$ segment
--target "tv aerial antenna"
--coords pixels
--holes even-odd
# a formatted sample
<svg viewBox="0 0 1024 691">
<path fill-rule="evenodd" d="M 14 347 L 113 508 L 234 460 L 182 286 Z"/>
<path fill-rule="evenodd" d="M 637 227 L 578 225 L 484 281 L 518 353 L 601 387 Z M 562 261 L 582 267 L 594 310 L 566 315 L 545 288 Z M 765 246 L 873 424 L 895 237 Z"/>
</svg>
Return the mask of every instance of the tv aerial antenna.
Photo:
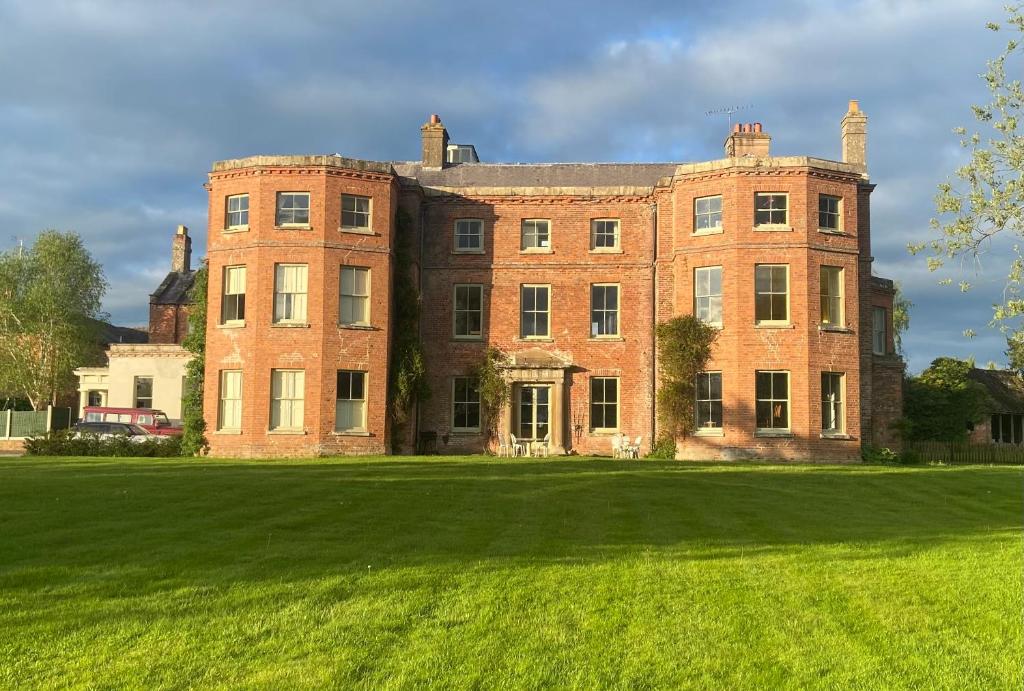
<svg viewBox="0 0 1024 691">
<path fill-rule="evenodd" d="M 731 131 L 732 125 L 732 117 L 734 113 L 753 108 L 753 104 L 745 104 L 743 105 L 734 105 L 706 111 L 705 115 L 709 117 L 723 114 L 727 115 L 729 123 L 729 128 Z"/>
</svg>

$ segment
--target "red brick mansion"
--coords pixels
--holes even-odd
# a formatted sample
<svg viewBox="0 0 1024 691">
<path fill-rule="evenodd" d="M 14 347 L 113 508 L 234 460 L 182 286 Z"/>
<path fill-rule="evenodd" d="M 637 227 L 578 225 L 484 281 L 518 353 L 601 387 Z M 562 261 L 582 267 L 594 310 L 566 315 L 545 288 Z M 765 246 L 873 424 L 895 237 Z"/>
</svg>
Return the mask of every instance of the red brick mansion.
<svg viewBox="0 0 1024 691">
<path fill-rule="evenodd" d="M 841 160 L 769 154 L 770 138 L 758 124 L 734 126 L 721 159 L 683 164 L 480 164 L 473 146 L 452 144 L 437 115 L 421 127 L 423 157 L 417 162 L 379 162 L 324 156 L 260 156 L 216 162 L 209 176 L 209 307 L 205 406 L 212 455 L 261 456 L 391 452 L 387 374 L 393 350 L 397 248 L 402 241 L 412 250 L 410 272 L 420 294 L 419 332 L 432 396 L 411 417 L 408 436 L 436 432 L 440 452 L 481 451 L 488 435 L 472 373 L 489 345 L 506 352 L 513 397 L 498 421 L 499 434 L 527 440 L 549 439 L 552 453 L 609 454 L 615 432 L 639 438 L 645 451 L 657 434 L 655 324 L 678 315 L 694 314 L 720 328 L 711 360 L 697 381 L 696 433 L 677 442 L 678 458 L 857 459 L 862 445 L 893 443 L 890 423 L 900 415 L 903 362 L 894 354 L 891 324 L 893 284 L 871 275 L 870 183 L 866 163 L 866 117 L 854 100 L 841 122 Z"/>
</svg>

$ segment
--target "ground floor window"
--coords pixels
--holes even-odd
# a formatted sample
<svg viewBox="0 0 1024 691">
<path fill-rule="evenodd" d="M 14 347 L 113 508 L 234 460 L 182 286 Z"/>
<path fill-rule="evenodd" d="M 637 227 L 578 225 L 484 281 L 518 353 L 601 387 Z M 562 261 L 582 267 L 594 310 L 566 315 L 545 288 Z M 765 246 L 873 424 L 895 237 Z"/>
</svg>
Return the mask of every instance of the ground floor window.
<svg viewBox="0 0 1024 691">
<path fill-rule="evenodd" d="M 550 386 L 542 385 L 522 385 L 518 391 L 517 397 L 518 419 L 518 438 L 525 440 L 542 440 L 549 434 L 550 408 Z"/>
<path fill-rule="evenodd" d="M 134 382 L 134 408 L 153 408 L 153 377 L 135 377 Z"/>
<path fill-rule="evenodd" d="M 337 371 L 336 425 L 335 430 L 341 432 L 366 432 L 366 373 L 359 371 L 343 371 Z"/>
<path fill-rule="evenodd" d="M 723 427 L 722 384 L 722 372 L 702 372 L 697 375 L 696 423 L 697 429 L 719 429 Z"/>
<path fill-rule="evenodd" d="M 834 372 L 823 372 L 821 376 L 822 411 L 822 432 L 826 434 L 841 434 L 844 430 L 843 397 L 843 374 Z"/>
<path fill-rule="evenodd" d="M 590 381 L 590 409 L 591 429 L 596 430 L 619 430 L 619 416 L 618 412 L 619 404 L 619 379 L 609 377 L 592 377 Z"/>
<path fill-rule="evenodd" d="M 1024 442 L 1024 415 L 1016 414 L 993 414 L 991 420 L 991 434 L 993 443 L 1014 444 L 1020 445 Z"/>
<path fill-rule="evenodd" d="M 304 370 L 272 370 L 270 430 L 299 430 L 303 429 L 304 411 Z"/>
<path fill-rule="evenodd" d="M 237 430 L 241 428 L 241 412 L 242 398 L 241 394 L 242 380 L 242 372 L 237 370 L 226 370 L 221 372 L 218 418 L 218 430 Z"/>
<path fill-rule="evenodd" d="M 103 406 L 103 396 L 101 391 L 92 390 L 87 392 L 87 406 Z"/>
<path fill-rule="evenodd" d="M 756 424 L 758 431 L 789 431 L 789 372 L 759 371 L 756 374 Z"/>
<path fill-rule="evenodd" d="M 477 379 L 473 377 L 456 377 L 453 382 L 453 414 L 452 426 L 453 430 L 465 432 L 471 431 L 475 432 L 480 430 L 480 395 L 477 386 Z"/>
</svg>

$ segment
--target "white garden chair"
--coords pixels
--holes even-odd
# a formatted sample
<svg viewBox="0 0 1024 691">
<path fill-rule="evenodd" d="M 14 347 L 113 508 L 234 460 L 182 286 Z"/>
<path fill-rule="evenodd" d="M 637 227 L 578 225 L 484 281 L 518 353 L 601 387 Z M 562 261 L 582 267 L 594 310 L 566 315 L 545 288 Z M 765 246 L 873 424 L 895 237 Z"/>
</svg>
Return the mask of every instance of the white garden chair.
<svg viewBox="0 0 1024 691">
<path fill-rule="evenodd" d="M 498 434 L 498 457 L 506 457 L 511 456 L 511 447 L 508 438 L 503 434 Z"/>
<path fill-rule="evenodd" d="M 617 433 L 611 437 L 611 446 L 613 459 L 617 459 L 621 457 L 623 453 L 623 438 L 621 434 Z"/>
<path fill-rule="evenodd" d="M 535 443 L 538 450 L 538 454 L 543 454 L 544 457 L 548 457 L 550 448 L 550 433 L 545 435 L 542 441 Z"/>
<path fill-rule="evenodd" d="M 632 444 L 628 444 L 628 437 L 626 441 L 627 443 L 627 453 L 628 457 L 635 459 L 639 459 L 640 448 L 642 441 L 642 436 L 637 436 Z"/>
<path fill-rule="evenodd" d="M 510 434 L 510 444 L 513 457 L 526 456 L 527 452 L 526 445 L 523 443 L 518 441 L 514 434 Z"/>
</svg>

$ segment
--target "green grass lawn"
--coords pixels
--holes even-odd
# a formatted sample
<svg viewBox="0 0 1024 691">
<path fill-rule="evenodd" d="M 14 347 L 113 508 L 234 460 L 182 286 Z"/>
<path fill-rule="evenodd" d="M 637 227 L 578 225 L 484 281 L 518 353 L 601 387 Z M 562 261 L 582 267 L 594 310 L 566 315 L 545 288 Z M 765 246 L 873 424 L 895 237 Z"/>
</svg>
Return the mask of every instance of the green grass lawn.
<svg viewBox="0 0 1024 691">
<path fill-rule="evenodd" d="M 1004 467 L 869 467 L 730 465 L 580 460 L 366 459 L 277 462 L 0 458 L 0 687 L 407 687 L 748 688 L 767 687 L 1019 689 L 1022 685 L 1024 469 Z"/>
</svg>

